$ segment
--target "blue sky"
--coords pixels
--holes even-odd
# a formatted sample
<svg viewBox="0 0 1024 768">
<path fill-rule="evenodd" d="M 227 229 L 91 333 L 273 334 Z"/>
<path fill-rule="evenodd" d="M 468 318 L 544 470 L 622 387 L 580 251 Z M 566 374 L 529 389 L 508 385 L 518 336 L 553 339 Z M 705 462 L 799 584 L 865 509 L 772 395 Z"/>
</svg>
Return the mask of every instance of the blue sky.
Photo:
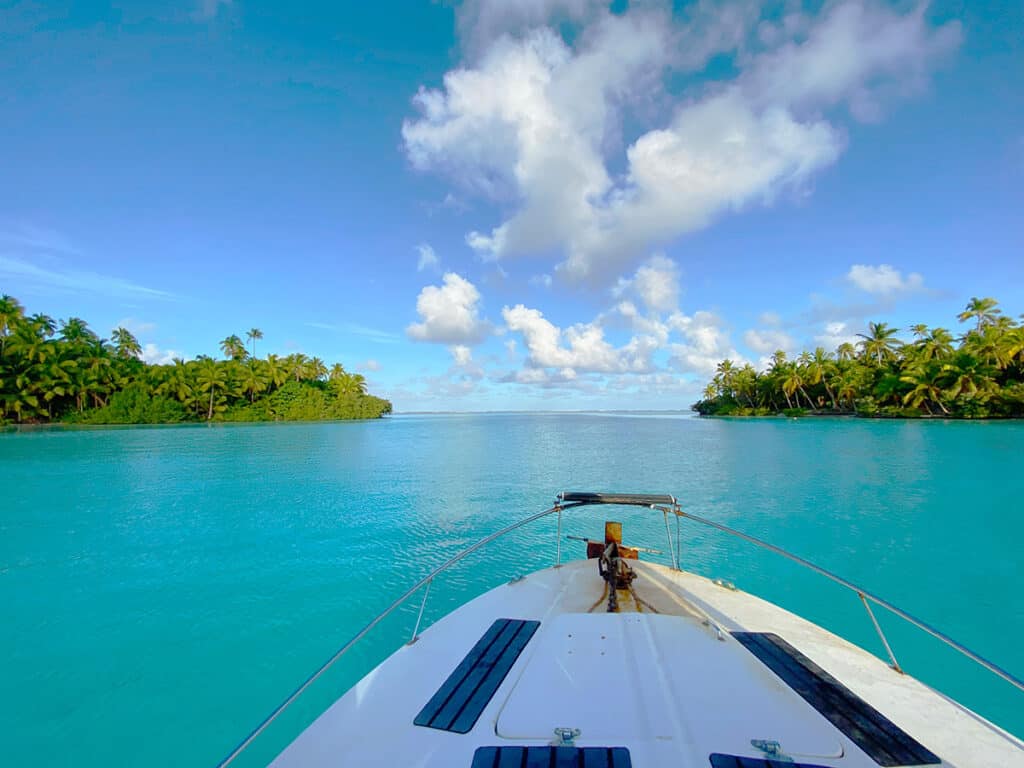
<svg viewBox="0 0 1024 768">
<path fill-rule="evenodd" d="M 725 356 L 757 363 L 776 348 L 833 346 L 875 320 L 955 326 L 954 315 L 972 295 L 994 295 L 1013 316 L 1024 311 L 1024 8 L 1017 2 L 618 2 L 567 0 L 300 4 L 250 0 L 5 3 L 0 32 L 0 292 L 15 295 L 33 312 L 84 317 L 102 335 L 121 323 L 136 331 L 151 360 L 216 353 L 218 340 L 256 325 L 266 333 L 258 353 L 302 351 L 359 371 L 400 410 L 685 408 L 695 399 L 715 362 Z"/>
</svg>

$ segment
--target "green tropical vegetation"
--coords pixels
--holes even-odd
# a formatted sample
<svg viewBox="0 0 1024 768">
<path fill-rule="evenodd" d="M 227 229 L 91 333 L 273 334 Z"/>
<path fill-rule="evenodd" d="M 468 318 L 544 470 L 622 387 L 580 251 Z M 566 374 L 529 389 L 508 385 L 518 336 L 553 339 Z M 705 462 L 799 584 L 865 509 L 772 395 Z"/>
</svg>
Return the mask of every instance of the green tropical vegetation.
<svg viewBox="0 0 1024 768">
<path fill-rule="evenodd" d="M 194 360 L 177 359 L 166 365 L 146 364 L 142 359 L 142 346 L 126 328 L 115 328 L 109 340 L 101 338 L 76 316 L 58 322 L 44 314 L 27 315 L 17 299 L 3 294 L 0 298 L 0 424 L 66 422 L 88 424 L 133 424 L 199 421 L 260 421 L 376 418 L 391 412 L 391 402 L 368 394 L 364 376 L 348 372 L 340 363 L 329 367 L 321 359 L 300 354 L 255 356 L 256 342 L 264 336 L 258 327 L 246 332 L 248 344 L 235 334 L 219 342 L 225 360 L 201 356 Z"/>
<path fill-rule="evenodd" d="M 759 415 L 850 414 L 874 417 L 1006 418 L 1024 416 L 1024 326 L 1003 314 L 996 299 L 974 297 L 957 317 L 964 329 L 958 337 L 946 328 L 915 325 L 908 329 L 913 339 L 902 342 L 895 327 L 873 321 L 857 343 L 842 343 L 831 353 L 820 347 L 790 360 L 782 350 L 774 352 L 767 370 L 759 371 L 749 364 L 739 366 L 729 359 L 721 361 L 714 377 L 693 409 L 704 415 L 755 416 Z"/>
</svg>

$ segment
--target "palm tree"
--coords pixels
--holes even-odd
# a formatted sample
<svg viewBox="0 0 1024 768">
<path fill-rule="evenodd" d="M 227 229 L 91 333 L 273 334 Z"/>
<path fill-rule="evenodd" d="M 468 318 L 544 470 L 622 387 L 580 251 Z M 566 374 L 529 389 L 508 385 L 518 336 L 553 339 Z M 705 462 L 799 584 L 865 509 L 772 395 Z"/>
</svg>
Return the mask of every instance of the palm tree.
<svg viewBox="0 0 1024 768">
<path fill-rule="evenodd" d="M 797 390 L 803 383 L 796 364 L 788 364 L 782 372 L 781 387 L 789 408 L 793 408 L 792 398 Z"/>
<path fill-rule="evenodd" d="M 14 335 L 9 338 L 10 351 L 19 356 L 27 363 L 40 362 L 51 356 L 56 355 L 57 349 L 54 342 L 44 339 L 34 327 L 24 323 L 16 326 Z"/>
<path fill-rule="evenodd" d="M 308 366 L 307 370 L 308 378 L 315 380 L 320 380 L 327 375 L 328 370 L 326 365 L 323 360 L 318 357 L 314 357 L 308 361 Z"/>
<path fill-rule="evenodd" d="M 284 364 L 290 376 L 293 376 L 297 382 L 303 380 L 307 371 L 308 359 L 303 353 L 295 353 L 284 358 Z"/>
<path fill-rule="evenodd" d="M 53 318 L 43 313 L 37 313 L 27 318 L 27 322 L 36 328 L 39 333 L 45 338 L 49 338 L 53 336 L 56 330 L 56 324 Z"/>
<path fill-rule="evenodd" d="M 736 371 L 733 361 L 729 359 L 725 359 L 718 364 L 717 371 L 722 383 L 722 388 L 726 396 L 733 397 L 733 378 Z"/>
<path fill-rule="evenodd" d="M 247 332 L 247 339 L 251 342 L 252 348 L 252 357 L 256 358 L 255 345 L 256 341 L 263 338 L 263 332 L 259 329 L 254 327 Z"/>
<path fill-rule="evenodd" d="M 927 329 L 919 335 L 914 347 L 922 358 L 927 361 L 948 357 L 953 352 L 953 338 L 949 331 L 943 328 Z"/>
<path fill-rule="evenodd" d="M 267 387 L 268 379 L 263 369 L 263 365 L 258 360 L 250 360 L 247 365 L 243 366 L 239 381 L 243 393 L 248 393 L 250 397 L 250 403 L 254 403 L 256 394 L 263 392 Z"/>
<path fill-rule="evenodd" d="M 851 371 L 841 375 L 836 383 L 837 388 L 836 392 L 840 401 L 846 401 L 850 410 L 854 410 L 855 400 L 860 391 L 860 387 L 859 383 Z"/>
<path fill-rule="evenodd" d="M 834 369 L 834 365 L 830 357 L 822 347 L 817 347 L 813 355 L 806 364 L 806 370 L 808 377 L 808 382 L 811 386 L 822 383 L 832 404 L 833 410 L 837 410 L 837 405 L 835 397 L 828 383 L 828 378 Z"/>
<path fill-rule="evenodd" d="M 1001 339 L 1001 357 L 1005 359 L 1008 363 L 1003 367 L 1008 367 L 1013 364 L 1020 366 L 1024 363 L 1024 327 L 1019 326 L 1012 329 L 1003 335 Z"/>
<path fill-rule="evenodd" d="M 36 394 L 41 394 L 46 404 L 47 417 L 52 418 L 52 405 L 54 400 L 71 395 L 73 376 L 78 366 L 78 361 L 70 358 L 61 359 L 53 358 L 41 365 L 34 371 Z"/>
<path fill-rule="evenodd" d="M 89 345 L 86 355 L 81 361 L 84 365 L 80 365 L 79 370 L 82 374 L 79 380 L 79 396 L 83 398 L 91 395 L 95 406 L 105 405 L 105 399 L 100 395 L 109 394 L 113 377 L 113 368 L 107 346 L 102 340 L 97 339 Z M 80 402 L 79 411 L 83 410 Z"/>
<path fill-rule="evenodd" d="M 796 395 L 797 392 L 803 395 L 810 409 L 814 410 L 814 405 L 807 393 L 804 387 L 806 379 L 803 373 L 803 369 L 797 363 L 790 363 L 787 369 L 782 384 L 784 393 L 787 395 L 787 400 L 791 396 Z M 800 407 L 799 396 L 795 396 L 797 406 Z"/>
<path fill-rule="evenodd" d="M 193 404 L 193 388 L 192 373 L 188 364 L 178 358 L 172 366 L 161 366 L 163 373 L 160 381 L 153 390 L 158 394 L 165 396 L 170 394 L 188 408 Z"/>
<path fill-rule="evenodd" d="M 837 359 L 841 361 L 850 361 L 856 358 L 856 351 L 854 345 L 849 342 L 843 342 L 837 347 L 836 351 Z"/>
<path fill-rule="evenodd" d="M 142 348 L 135 336 L 126 329 L 122 327 L 117 327 L 112 334 L 112 339 L 114 343 L 117 356 L 122 359 L 140 359 L 142 352 Z"/>
<path fill-rule="evenodd" d="M 965 310 L 958 315 L 959 322 L 965 322 L 971 319 L 976 319 L 976 329 L 979 333 L 983 326 L 994 323 L 996 318 L 1002 312 L 998 308 L 998 302 L 992 298 L 983 298 L 973 297 L 966 306 Z"/>
<path fill-rule="evenodd" d="M 366 385 L 364 377 L 360 374 L 352 374 L 346 373 L 342 376 L 333 380 L 338 395 L 360 395 L 366 393 Z"/>
<path fill-rule="evenodd" d="M 60 336 L 62 340 L 69 343 L 90 342 L 98 338 L 88 327 L 88 324 L 82 319 L 76 317 L 72 317 L 61 322 L 60 329 Z"/>
<path fill-rule="evenodd" d="M 239 336 L 233 334 L 227 337 L 220 342 L 220 347 L 226 358 L 234 360 L 241 360 L 245 358 L 247 354 L 244 344 Z"/>
<path fill-rule="evenodd" d="M 882 374 L 878 378 L 873 390 L 873 395 L 878 399 L 879 403 L 889 403 L 893 405 L 897 405 L 901 403 L 905 388 L 904 383 L 901 379 L 899 374 L 891 370 L 883 370 Z"/>
<path fill-rule="evenodd" d="M 961 396 L 974 397 L 980 394 L 985 395 L 991 393 L 995 387 L 990 370 L 974 356 L 966 352 L 960 352 L 949 362 L 942 366 L 944 377 L 947 382 L 946 394 L 953 400 Z"/>
<path fill-rule="evenodd" d="M 867 358 L 874 358 L 880 367 L 884 360 L 895 358 L 895 351 L 903 345 L 895 337 L 897 330 L 889 327 L 886 323 L 869 322 L 869 334 L 856 334 L 864 340 L 860 344 L 862 351 Z"/>
<path fill-rule="evenodd" d="M 4 354 L 7 338 L 11 335 L 13 326 L 23 317 L 23 306 L 13 297 L 5 294 L 0 297 L 0 355 Z"/>
<path fill-rule="evenodd" d="M 209 403 L 207 415 L 207 421 L 211 420 L 214 412 L 215 399 L 218 392 L 225 392 L 228 388 L 228 377 L 226 367 L 216 361 L 207 359 L 201 362 L 197 372 L 197 381 L 200 392 L 209 392 Z"/>
<path fill-rule="evenodd" d="M 277 355 L 271 354 L 267 356 L 265 364 L 265 370 L 269 384 L 273 387 L 279 387 L 288 379 L 290 371 Z"/>
<path fill-rule="evenodd" d="M 17 391 L 4 395 L 4 402 L 5 412 L 12 411 L 16 414 L 19 423 L 23 421 L 26 415 L 31 416 L 38 407 L 39 403 L 38 397 L 20 389 Z"/>
<path fill-rule="evenodd" d="M 736 394 L 741 395 L 746 398 L 750 408 L 756 408 L 754 396 L 757 390 L 758 380 L 758 375 L 755 369 L 749 363 L 734 373 L 733 382 Z M 365 393 L 366 389 L 364 383 L 362 392 Z"/>
<path fill-rule="evenodd" d="M 1001 369 L 1006 367 L 1011 361 L 1010 349 L 1005 342 L 1006 331 L 997 324 L 990 324 L 983 327 L 981 331 L 970 331 L 962 341 L 961 350 L 966 351 L 983 362 Z M 1003 320 L 1007 318 L 999 318 Z"/>
<path fill-rule="evenodd" d="M 776 350 L 770 358 L 769 373 L 773 375 L 780 375 L 784 370 L 786 362 L 786 352 L 780 349 L 781 350 Z"/>
<path fill-rule="evenodd" d="M 940 385 L 941 369 L 935 365 L 918 364 L 906 370 L 900 378 L 902 382 L 910 384 L 914 387 L 903 396 L 903 404 L 918 408 L 923 405 L 928 413 L 932 413 L 929 403 L 936 403 L 945 415 L 950 413 L 943 402 L 943 391 Z"/>
</svg>

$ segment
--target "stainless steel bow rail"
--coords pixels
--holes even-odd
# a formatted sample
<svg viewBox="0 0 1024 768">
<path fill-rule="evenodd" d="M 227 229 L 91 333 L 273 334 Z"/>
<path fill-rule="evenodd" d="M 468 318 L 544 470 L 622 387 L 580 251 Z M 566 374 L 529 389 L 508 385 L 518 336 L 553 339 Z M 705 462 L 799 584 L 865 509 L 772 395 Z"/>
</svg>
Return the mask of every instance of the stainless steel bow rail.
<svg viewBox="0 0 1024 768">
<path fill-rule="evenodd" d="M 1024 692 L 1024 681 L 966 647 L 942 632 L 887 601 L 818 565 L 767 542 L 724 525 L 684 511 L 672 495 L 562 492 L 552 507 L 511 524 L 483 538 L 443 563 L 414 584 L 343 645 L 288 696 L 222 760 L 217 764 L 217 768 L 223 768 L 231 763 L 298 698 L 348 651 L 384 619 L 422 588 L 423 596 L 409 645 L 416 642 L 432 582 L 436 577 L 486 545 L 523 526 L 554 514 L 558 516 L 556 548 L 556 567 L 561 564 L 561 534 L 562 512 L 578 507 L 597 505 L 615 505 L 644 507 L 663 513 L 673 569 L 679 570 L 680 544 L 679 520 L 684 518 L 741 539 L 772 552 L 815 572 L 855 593 L 861 601 L 890 659 L 892 668 L 899 673 L 904 674 L 871 607 L 874 603 L 935 638 L 967 658 L 1006 681 L 1019 690 Z M 676 538 L 673 542 L 668 519 L 669 514 L 676 517 Z"/>
</svg>

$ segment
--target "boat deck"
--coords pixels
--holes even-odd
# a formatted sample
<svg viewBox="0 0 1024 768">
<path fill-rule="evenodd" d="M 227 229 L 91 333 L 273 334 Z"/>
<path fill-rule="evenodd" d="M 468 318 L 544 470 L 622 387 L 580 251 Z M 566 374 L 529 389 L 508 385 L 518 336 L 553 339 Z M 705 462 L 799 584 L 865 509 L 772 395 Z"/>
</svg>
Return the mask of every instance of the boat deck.
<svg viewBox="0 0 1024 768">
<path fill-rule="evenodd" d="M 723 587 L 701 577 L 647 562 L 630 562 L 637 574 L 632 591 L 619 590 L 619 613 L 607 613 L 606 585 L 592 559 L 543 570 L 485 593 L 425 630 L 414 644 L 402 647 L 329 708 L 274 761 L 275 768 L 357 765 L 476 767 L 543 765 L 665 766 L 727 768 L 766 768 L 781 765 L 863 768 L 902 765 L 1024 768 L 1024 743 L 859 648 L 809 622 L 749 594 Z M 576 735 L 571 746 L 555 747 L 555 728 Z"/>
</svg>

